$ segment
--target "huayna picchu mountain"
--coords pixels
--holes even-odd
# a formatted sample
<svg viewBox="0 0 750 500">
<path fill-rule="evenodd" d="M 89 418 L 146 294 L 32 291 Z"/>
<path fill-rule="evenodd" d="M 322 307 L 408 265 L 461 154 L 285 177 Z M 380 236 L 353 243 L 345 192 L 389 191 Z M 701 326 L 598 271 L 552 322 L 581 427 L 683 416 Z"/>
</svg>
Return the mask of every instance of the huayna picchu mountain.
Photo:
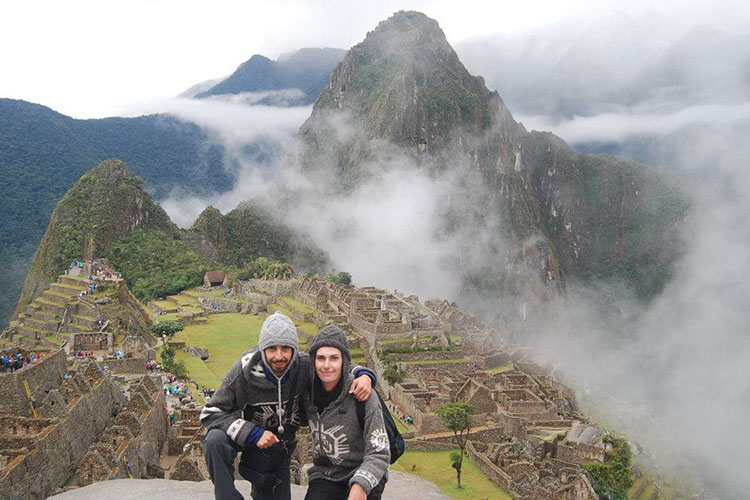
<svg viewBox="0 0 750 500">
<path fill-rule="evenodd" d="M 225 168 L 229 159 L 223 148 L 198 126 L 167 115 L 153 115 L 130 118 L 76 119 L 58 113 L 44 106 L 18 100 L 0 99 L 0 171 L 4 174 L 0 187 L 0 257 L 5 264 L 0 269 L 0 280 L 3 284 L 3 292 L 0 296 L 0 328 L 6 324 L 14 309 L 23 285 L 23 281 L 56 204 L 81 176 L 100 162 L 112 157 L 120 158 L 128 164 L 130 169 L 144 179 L 150 193 L 159 200 L 177 188 L 186 194 L 203 195 L 228 189 L 235 183 L 230 169 Z"/>
<path fill-rule="evenodd" d="M 38 248 L 18 304 L 17 313 L 52 283 L 66 269 L 70 262 L 77 260 L 91 260 L 105 254 L 112 245 L 126 238 L 137 230 L 148 230 L 160 232 L 167 240 L 178 236 L 178 229 L 170 220 L 168 216 L 146 191 L 142 179 L 129 173 L 124 163 L 118 160 L 107 160 L 85 174 L 65 195 L 55 208 L 50 222 Z"/>
<path fill-rule="evenodd" d="M 112 159 L 103 162 L 83 176 L 65 195 L 55 208 L 51 221 L 37 251 L 16 309 L 16 315 L 20 314 L 30 302 L 50 286 L 72 261 L 106 257 L 116 270 L 123 274 L 132 293 L 141 300 L 152 300 L 201 283 L 205 272 L 213 268 L 238 269 L 260 257 L 301 264 L 303 268 L 320 270 L 326 262 L 326 255 L 308 242 L 299 238 L 260 207 L 247 202 L 224 216 L 212 206 L 205 209 L 190 230 L 179 230 L 146 190 L 142 179 L 130 173 L 123 161 Z"/>
<path fill-rule="evenodd" d="M 463 247 L 456 252 L 454 263 L 464 282 L 466 292 L 515 298 L 490 305 L 486 312 L 496 316 L 525 316 L 536 298 L 557 294 L 569 281 L 600 279 L 630 282 L 640 296 L 647 299 L 660 290 L 670 275 L 670 267 L 680 252 L 679 231 L 689 205 L 678 179 L 628 160 L 603 155 L 589 156 L 576 153 L 552 133 L 529 131 L 515 121 L 497 92 L 488 90 L 482 78 L 470 75 L 448 43 L 437 22 L 420 13 L 401 11 L 384 21 L 346 54 L 299 133 L 306 147 L 299 161 L 303 169 L 328 178 L 339 196 L 362 184 L 380 168 L 379 161 L 403 155 L 435 175 L 450 173 L 457 179 L 455 192 L 445 203 L 443 237 L 462 231 Z M 478 241 L 485 245 L 482 259 L 473 262 L 465 257 L 477 251 Z"/>
</svg>

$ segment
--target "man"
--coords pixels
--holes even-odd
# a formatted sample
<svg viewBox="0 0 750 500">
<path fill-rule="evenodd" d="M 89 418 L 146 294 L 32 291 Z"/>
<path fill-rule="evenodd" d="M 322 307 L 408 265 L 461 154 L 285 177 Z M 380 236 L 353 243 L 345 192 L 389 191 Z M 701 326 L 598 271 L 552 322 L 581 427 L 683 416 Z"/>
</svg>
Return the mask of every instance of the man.
<svg viewBox="0 0 750 500">
<path fill-rule="evenodd" d="M 354 377 L 348 372 L 351 361 L 347 338 L 342 330 L 334 325 L 323 328 L 313 340 L 310 351 L 315 370 L 311 389 L 303 397 L 303 404 L 310 426 L 313 443 L 313 465 L 308 472 L 309 486 L 305 500 L 380 500 L 385 485 L 390 458 L 389 443 L 379 399 L 375 396 L 364 403 L 358 403 L 348 393 Z"/>
<path fill-rule="evenodd" d="M 296 446 L 296 430 L 304 421 L 299 400 L 302 391 L 310 387 L 312 368 L 309 357 L 300 353 L 296 327 L 287 316 L 275 312 L 265 320 L 261 328 L 258 348 L 246 352 L 232 367 L 201 413 L 201 421 L 209 430 L 205 441 L 204 450 L 209 473 L 213 482 L 216 500 L 243 500 L 242 496 L 234 485 L 234 461 L 239 451 L 243 451 L 240 472 L 253 483 L 252 496 L 255 500 L 290 500 L 290 458 Z M 363 400 L 369 398 L 374 374 L 366 369 L 358 369 L 356 382 L 351 390 L 355 397 Z"/>
</svg>

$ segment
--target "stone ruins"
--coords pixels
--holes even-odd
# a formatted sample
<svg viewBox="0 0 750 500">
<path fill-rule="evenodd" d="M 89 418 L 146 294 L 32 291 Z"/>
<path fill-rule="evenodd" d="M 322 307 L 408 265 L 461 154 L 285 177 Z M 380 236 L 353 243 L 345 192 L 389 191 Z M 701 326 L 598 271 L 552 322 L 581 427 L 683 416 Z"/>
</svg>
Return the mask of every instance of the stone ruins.
<svg viewBox="0 0 750 500">
<path fill-rule="evenodd" d="M 604 460 L 607 449 L 602 439 L 604 432 L 588 422 L 578 411 L 573 390 L 556 381 L 550 372 L 532 360 L 533 352 L 521 346 L 505 344 L 498 333 L 446 301 L 429 301 L 423 304 L 414 296 L 408 297 L 371 287 L 360 288 L 307 278 L 281 281 L 252 280 L 239 282 L 205 308 L 224 310 L 251 312 L 280 310 L 297 321 L 313 321 L 318 327 L 335 323 L 348 332 L 354 360 L 375 369 L 392 412 L 404 421 L 408 418 L 407 448 L 430 450 L 454 448 L 452 433 L 443 426 L 434 410 L 446 402 L 468 402 L 478 409 L 467 450 L 471 459 L 491 480 L 517 500 L 581 500 L 598 498 L 582 468 L 583 463 Z M 190 429 L 184 436 L 185 448 L 173 477 L 195 480 L 208 480 L 202 455 L 201 433 L 193 430 L 190 418 L 179 428 Z M 310 461 L 309 444 L 303 429 L 293 467 L 293 476 L 304 482 L 302 471 Z M 386 377 L 386 370 L 398 372 L 400 380 L 391 384 Z M 300 331 L 302 345 L 310 340 Z"/>
<path fill-rule="evenodd" d="M 445 402 L 466 402 L 478 409 L 466 451 L 471 459 L 495 483 L 517 500 L 597 499 L 582 464 L 606 460 L 605 432 L 588 422 L 578 411 L 573 391 L 556 380 L 548 370 L 534 360 L 530 349 L 504 343 L 498 333 L 446 301 L 426 301 L 371 287 L 360 288 L 308 278 L 286 280 L 250 280 L 197 292 L 189 290 L 149 305 L 156 315 L 175 313 L 182 322 L 205 322 L 209 314 L 227 311 L 249 313 L 280 310 L 297 321 L 340 325 L 349 335 L 353 359 L 374 369 L 391 411 L 407 428 L 407 449 L 437 450 L 454 448 L 452 432 L 445 428 L 434 411 Z M 199 423 L 200 406 L 189 395 L 167 398 L 161 377 L 147 375 L 146 365 L 154 357 L 147 316 L 119 279 L 108 284 L 108 293 L 81 294 L 93 284 L 78 276 L 65 275 L 29 307 L 13 328 L 18 348 L 31 347 L 41 351 L 41 358 L 15 371 L 0 373 L 0 400 L 5 402 L 0 419 L 0 490 L 19 500 L 38 500 L 58 491 L 108 479 L 156 477 L 196 481 L 208 479 L 202 448 L 205 430 Z M 303 483 L 311 446 L 303 429 L 293 467 L 293 478 Z M 80 355 L 80 351 L 103 351 L 103 361 Z M 124 357 L 105 356 L 115 345 L 122 346 Z M 309 334 L 299 331 L 302 346 L 310 342 Z M 204 360 L 208 352 L 193 352 Z M 170 345 L 188 350 L 194 346 Z"/>
<path fill-rule="evenodd" d="M 18 370 L 0 373 L 0 399 L 5 403 L 0 412 L 0 490 L 5 498 L 24 500 L 38 500 L 54 494 L 60 488 L 81 486 L 105 479 L 133 477 L 160 477 L 158 466 L 159 451 L 167 436 L 168 422 L 165 416 L 165 403 L 161 383 L 145 375 L 132 375 L 119 381 L 101 364 L 93 358 L 68 359 L 63 349 L 45 351 L 40 359 Z"/>
</svg>

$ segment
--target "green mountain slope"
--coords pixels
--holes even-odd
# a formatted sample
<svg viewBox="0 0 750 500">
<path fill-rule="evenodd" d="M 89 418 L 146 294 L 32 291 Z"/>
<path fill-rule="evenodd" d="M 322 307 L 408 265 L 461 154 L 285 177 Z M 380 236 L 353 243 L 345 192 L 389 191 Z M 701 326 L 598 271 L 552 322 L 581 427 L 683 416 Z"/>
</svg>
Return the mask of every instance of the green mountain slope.
<svg viewBox="0 0 750 500">
<path fill-rule="evenodd" d="M 298 271 L 320 271 L 325 268 L 328 261 L 328 257 L 309 241 L 298 236 L 281 222 L 277 220 L 257 203 L 246 202 L 224 215 L 216 208 L 209 206 L 202 212 L 186 235 L 198 252 L 221 263 L 226 266 L 241 267 L 261 256 L 275 260 L 292 263 Z"/>
<path fill-rule="evenodd" d="M 457 251 L 453 265 L 464 280 L 466 299 L 504 296 L 500 304 L 490 304 L 484 312 L 495 317 L 526 315 L 531 307 L 562 291 L 570 280 L 607 279 L 627 282 L 646 299 L 662 288 L 680 251 L 679 230 L 689 206 L 679 180 L 628 160 L 604 156 L 587 156 L 576 153 L 554 134 L 527 131 L 513 117 L 498 94 L 487 89 L 482 78 L 470 75 L 446 40 L 437 23 L 420 13 L 403 11 L 382 22 L 349 52 L 331 76 L 331 83 L 316 102 L 312 115 L 299 131 L 307 147 L 300 161 L 303 167 L 316 175 L 330 176 L 339 194 L 350 191 L 379 169 L 382 161 L 402 156 L 435 174 L 451 173 L 458 182 L 444 209 L 442 236 L 460 235 L 464 243 Z M 483 258 L 472 261 L 463 257 L 476 250 L 475 241 L 484 241 Z"/>
<path fill-rule="evenodd" d="M 233 74 L 207 90 L 196 95 L 197 99 L 218 95 L 291 89 L 299 89 L 303 95 L 285 100 L 269 98 L 260 101 L 264 103 L 278 105 L 307 105 L 314 102 L 328 83 L 331 72 L 344 56 L 345 50 L 330 48 L 306 48 L 295 52 L 287 57 L 274 61 L 261 55 L 255 55 L 238 67 Z"/>
<path fill-rule="evenodd" d="M 143 180 L 129 173 L 124 163 L 118 160 L 108 160 L 103 162 L 82 177 L 65 195 L 55 208 L 50 222 L 37 250 L 16 310 L 21 310 L 61 274 L 73 260 L 90 260 L 100 257 L 113 244 L 125 238 L 138 228 L 159 231 L 165 239 L 176 238 L 179 232 L 162 208 L 157 205 L 146 191 Z"/>
</svg>

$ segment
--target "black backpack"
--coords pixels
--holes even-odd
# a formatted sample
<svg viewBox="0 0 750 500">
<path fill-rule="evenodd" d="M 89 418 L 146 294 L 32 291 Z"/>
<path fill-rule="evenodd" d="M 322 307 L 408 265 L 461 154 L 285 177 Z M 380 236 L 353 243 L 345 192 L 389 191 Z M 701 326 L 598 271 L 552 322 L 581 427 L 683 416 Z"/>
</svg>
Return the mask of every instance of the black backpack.
<svg viewBox="0 0 750 500">
<path fill-rule="evenodd" d="M 380 402 L 385 427 L 389 442 L 390 454 L 390 463 L 393 464 L 402 456 L 405 450 L 405 442 L 403 437 L 398 430 L 397 426 L 384 401 L 378 392 L 374 390 L 372 392 L 377 396 Z M 356 400 L 356 409 L 360 427 L 364 430 L 365 408 L 366 403 Z"/>
</svg>

